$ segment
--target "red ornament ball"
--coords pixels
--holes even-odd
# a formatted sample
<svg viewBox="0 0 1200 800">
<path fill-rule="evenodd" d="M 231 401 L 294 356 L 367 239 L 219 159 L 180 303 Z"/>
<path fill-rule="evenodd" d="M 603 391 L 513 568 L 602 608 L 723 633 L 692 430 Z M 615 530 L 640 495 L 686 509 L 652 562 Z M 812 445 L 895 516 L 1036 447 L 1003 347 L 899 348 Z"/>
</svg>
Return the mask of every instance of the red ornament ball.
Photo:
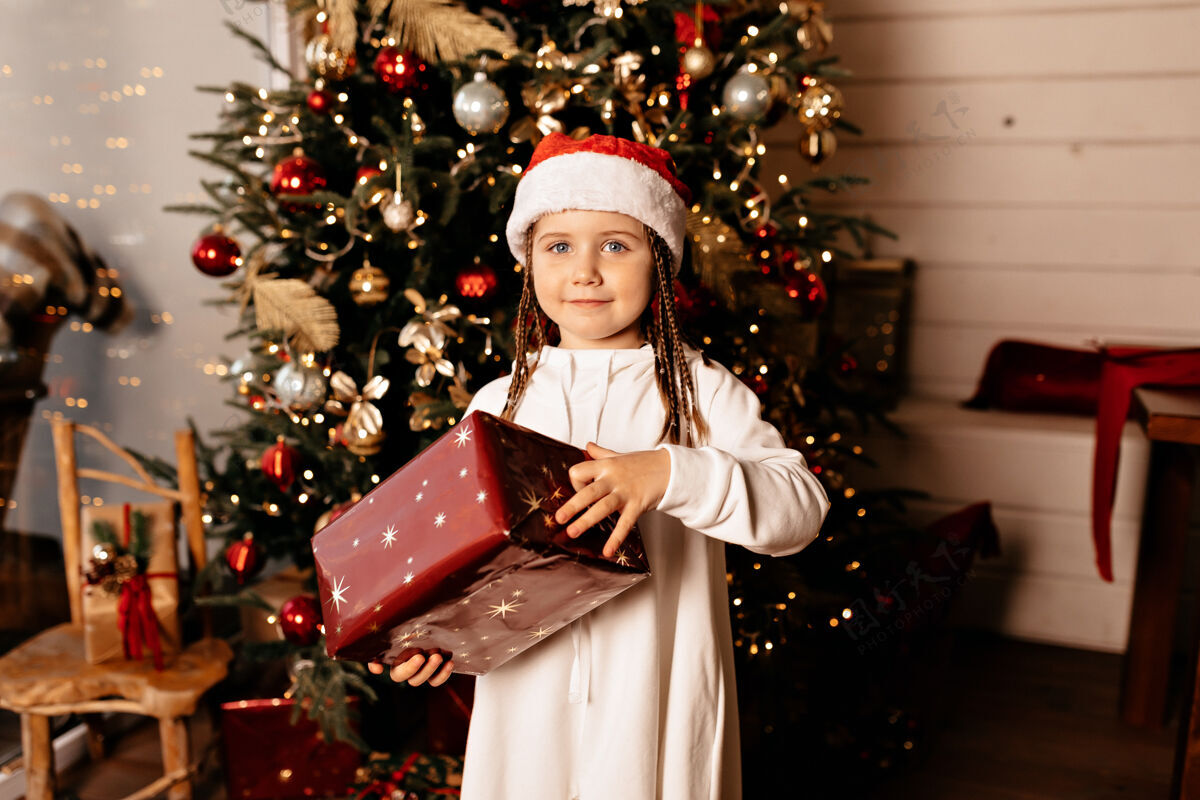
<svg viewBox="0 0 1200 800">
<path fill-rule="evenodd" d="M 277 442 L 266 449 L 263 454 L 261 461 L 261 468 L 264 475 L 270 480 L 282 491 L 286 491 L 294 481 L 296 472 L 300 459 L 300 454 L 296 449 L 289 446 L 280 438 Z"/>
<path fill-rule="evenodd" d="M 765 395 L 769 389 L 769 385 L 765 376 L 760 373 L 756 372 L 746 381 L 750 388 L 754 391 L 756 395 L 761 396 Z"/>
<path fill-rule="evenodd" d="M 317 161 L 302 154 L 297 154 L 284 159 L 276 164 L 273 171 L 270 187 L 273 194 L 280 196 L 307 195 L 326 187 L 327 181 L 323 168 Z M 290 210 L 295 210 L 296 205 L 288 203 L 280 204 Z"/>
<path fill-rule="evenodd" d="M 382 171 L 377 164 L 366 164 L 358 168 L 356 175 L 356 184 L 364 184 L 373 178 L 382 174 Z"/>
<path fill-rule="evenodd" d="M 246 533 L 243 538 L 230 544 L 225 552 L 225 560 L 239 585 L 243 585 L 261 570 L 264 561 L 262 548 L 254 540 L 252 533 Z"/>
<path fill-rule="evenodd" d="M 397 47 L 387 46 L 380 50 L 374 63 L 374 70 L 379 79 L 393 92 L 410 90 L 418 86 L 421 77 L 427 68 L 424 62 L 411 52 L 402 52 Z"/>
<path fill-rule="evenodd" d="M 285 639 L 291 643 L 300 646 L 308 646 L 316 643 L 320 635 L 319 625 L 321 621 L 320 610 L 315 598 L 309 595 L 297 595 L 287 601 L 281 606 L 279 616 L 279 625 Z"/>
<path fill-rule="evenodd" d="M 828 293 L 824 282 L 818 274 L 808 269 L 802 269 L 797 271 L 785 281 L 786 291 L 789 297 L 797 299 L 801 307 L 801 314 L 808 319 L 812 319 L 820 315 L 827 303 Z"/>
<path fill-rule="evenodd" d="M 315 89 L 307 95 L 306 102 L 308 107 L 313 113 L 322 114 L 328 111 L 333 102 L 333 97 L 329 92 L 323 89 Z"/>
<path fill-rule="evenodd" d="M 474 300 L 481 300 L 490 297 L 494 292 L 498 283 L 497 275 L 490 266 L 480 263 L 476 263 L 458 272 L 455 282 L 458 291 L 463 298 Z"/>
<path fill-rule="evenodd" d="M 676 278 L 674 284 L 676 299 L 676 307 L 679 320 L 686 325 L 692 325 L 717 307 L 717 298 L 703 285 L 688 287 Z"/>
<path fill-rule="evenodd" d="M 220 232 L 214 231 L 199 238 L 192 249 L 192 259 L 195 266 L 204 274 L 214 277 L 222 277 L 232 274 L 242 263 L 240 247 L 236 241 Z"/>
</svg>

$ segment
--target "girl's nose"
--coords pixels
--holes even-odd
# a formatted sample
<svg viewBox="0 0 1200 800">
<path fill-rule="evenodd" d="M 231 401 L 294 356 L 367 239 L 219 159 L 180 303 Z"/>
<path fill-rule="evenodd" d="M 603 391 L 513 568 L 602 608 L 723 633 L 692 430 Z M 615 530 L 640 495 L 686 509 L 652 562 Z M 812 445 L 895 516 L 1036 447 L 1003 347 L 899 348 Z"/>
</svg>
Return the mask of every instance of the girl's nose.
<svg viewBox="0 0 1200 800">
<path fill-rule="evenodd" d="M 586 248 L 576 257 L 572 277 L 572 281 L 577 284 L 590 284 L 599 281 L 599 272 L 597 262 L 598 255 Z"/>
</svg>

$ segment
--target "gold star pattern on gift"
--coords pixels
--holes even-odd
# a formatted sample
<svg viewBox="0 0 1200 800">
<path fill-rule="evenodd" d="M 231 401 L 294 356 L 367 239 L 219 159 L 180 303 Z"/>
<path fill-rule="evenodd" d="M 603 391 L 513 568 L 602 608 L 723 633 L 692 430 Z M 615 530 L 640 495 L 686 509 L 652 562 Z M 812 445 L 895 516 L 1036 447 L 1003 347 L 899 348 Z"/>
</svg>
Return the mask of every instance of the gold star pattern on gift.
<svg viewBox="0 0 1200 800">
<path fill-rule="evenodd" d="M 521 502 L 525 503 L 529 506 L 527 513 L 531 514 L 540 509 L 542 500 L 532 489 L 526 489 L 521 498 Z"/>
<path fill-rule="evenodd" d="M 342 602 L 348 602 L 345 597 L 344 594 L 349 587 L 345 582 L 344 578 L 334 578 L 334 584 L 331 590 L 330 602 L 334 604 L 336 612 L 340 613 L 340 607 Z"/>
<path fill-rule="evenodd" d="M 527 632 L 531 639 L 538 640 L 550 634 L 553 631 L 543 626 L 539 626 L 538 630 Z"/>
<path fill-rule="evenodd" d="M 445 525 L 446 516 L 444 512 L 439 512 L 436 517 L 434 521 L 435 527 L 441 527 Z"/>
<path fill-rule="evenodd" d="M 500 604 L 494 604 L 490 605 L 491 610 L 488 615 L 494 619 L 497 615 L 506 620 L 507 613 L 511 612 L 515 613 L 516 609 L 519 608 L 522 603 L 515 601 L 501 600 Z"/>
<path fill-rule="evenodd" d="M 415 497 L 415 502 L 420 502 L 423 498 L 423 492 L 418 492 Z"/>
<path fill-rule="evenodd" d="M 482 490 L 477 493 L 476 498 L 476 503 L 483 503 L 487 498 L 487 494 L 486 490 Z"/>
<path fill-rule="evenodd" d="M 382 534 L 382 544 L 388 549 L 394 542 L 398 532 L 394 525 L 389 525 L 387 529 Z"/>
<path fill-rule="evenodd" d="M 462 478 L 466 477 L 468 473 L 468 469 L 464 467 L 465 468 L 461 468 L 458 474 L 460 478 Z"/>
<path fill-rule="evenodd" d="M 468 428 L 459 429 L 455 434 L 456 437 L 455 442 L 456 447 L 462 447 L 466 442 L 470 441 L 471 430 Z"/>
<path fill-rule="evenodd" d="M 411 583 L 414 578 L 414 573 L 410 572 L 406 574 L 403 582 L 406 584 Z"/>
<path fill-rule="evenodd" d="M 623 566 L 629 566 L 630 560 L 624 548 L 618 548 L 615 554 L 617 563 Z"/>
</svg>

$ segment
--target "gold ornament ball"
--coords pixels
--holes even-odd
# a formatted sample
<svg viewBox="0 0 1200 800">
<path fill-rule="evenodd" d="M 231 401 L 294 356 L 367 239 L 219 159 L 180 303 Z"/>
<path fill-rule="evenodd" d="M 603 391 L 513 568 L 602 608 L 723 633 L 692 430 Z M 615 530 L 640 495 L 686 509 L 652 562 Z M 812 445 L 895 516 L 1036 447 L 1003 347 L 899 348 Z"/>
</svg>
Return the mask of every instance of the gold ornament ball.
<svg viewBox="0 0 1200 800">
<path fill-rule="evenodd" d="M 839 118 L 842 112 L 844 103 L 842 94 L 837 88 L 823 81 L 818 81 L 803 89 L 799 97 L 799 120 L 809 127 L 827 128 L 832 126 L 835 120 Z"/>
<path fill-rule="evenodd" d="M 799 144 L 799 150 L 812 164 L 817 165 L 831 157 L 836 151 L 836 137 L 831 130 L 827 129 L 811 129 L 806 133 L 802 135 Z"/>
<path fill-rule="evenodd" d="M 364 266 L 352 274 L 349 286 L 352 297 L 355 303 L 361 306 L 373 306 L 387 299 L 390 281 L 384 272 L 375 266 Z"/>
<path fill-rule="evenodd" d="M 356 71 L 356 58 L 353 52 L 343 52 L 332 45 L 331 37 L 327 34 L 320 34 L 308 42 L 305 53 L 307 63 L 310 69 L 319 76 L 333 80 L 342 80 Z"/>
<path fill-rule="evenodd" d="M 361 456 L 370 456 L 378 453 L 386 436 L 382 430 L 373 434 L 363 429 L 357 429 L 346 426 L 344 430 L 344 438 L 347 449 L 353 454 Z"/>
<path fill-rule="evenodd" d="M 695 80 L 701 80 L 711 75 L 715 67 L 715 57 L 711 50 L 702 45 L 695 45 L 684 52 L 682 59 L 682 65 L 685 72 Z"/>
</svg>

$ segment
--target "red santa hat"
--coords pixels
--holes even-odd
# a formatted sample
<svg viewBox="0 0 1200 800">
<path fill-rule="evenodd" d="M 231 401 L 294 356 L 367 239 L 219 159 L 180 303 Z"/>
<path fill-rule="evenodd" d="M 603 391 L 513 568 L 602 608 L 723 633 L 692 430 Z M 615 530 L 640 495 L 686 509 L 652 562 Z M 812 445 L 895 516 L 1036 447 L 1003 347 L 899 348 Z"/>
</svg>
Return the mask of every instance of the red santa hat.
<svg viewBox="0 0 1200 800">
<path fill-rule="evenodd" d="M 516 190 L 513 208 L 506 227 L 507 242 L 515 259 L 521 264 L 526 258 L 526 239 L 531 226 L 543 215 L 569 210 L 591 210 L 623 213 L 647 225 L 663 238 L 671 251 L 674 273 L 678 272 L 681 264 L 686 230 L 686 213 L 691 200 L 690 192 L 677 176 L 675 165 L 669 153 L 662 149 L 616 137 L 596 134 L 577 141 L 562 133 L 552 133 L 539 142 Z"/>
</svg>

